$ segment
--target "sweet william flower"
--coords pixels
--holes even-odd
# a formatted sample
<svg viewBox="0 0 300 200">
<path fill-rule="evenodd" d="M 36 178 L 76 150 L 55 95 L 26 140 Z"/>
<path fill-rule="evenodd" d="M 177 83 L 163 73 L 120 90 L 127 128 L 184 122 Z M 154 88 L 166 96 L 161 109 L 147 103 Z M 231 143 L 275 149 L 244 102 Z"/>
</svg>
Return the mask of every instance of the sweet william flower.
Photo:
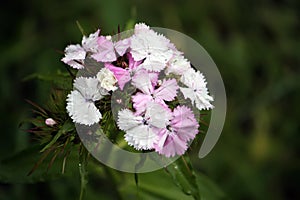
<svg viewBox="0 0 300 200">
<path fill-rule="evenodd" d="M 75 79 L 74 84 L 74 90 L 68 95 L 67 102 L 67 111 L 74 122 L 86 125 L 92 125 L 101 121 L 102 115 L 95 105 L 96 100 L 101 106 L 106 104 L 101 100 L 104 95 L 110 95 L 110 91 L 114 91 L 119 88 L 123 90 L 126 84 L 131 92 L 135 87 L 136 91 L 128 102 L 124 102 L 120 99 L 115 100 L 119 104 L 127 106 L 131 109 L 124 109 L 119 111 L 117 125 L 119 129 L 125 132 L 124 137 L 128 144 L 138 150 L 154 150 L 160 154 L 170 157 L 177 155 L 182 155 L 186 152 L 189 142 L 194 139 L 198 131 L 199 124 L 196 120 L 191 108 L 184 106 L 173 107 L 176 102 L 172 102 L 176 97 L 179 88 L 185 99 L 190 99 L 192 103 L 191 107 L 196 107 L 200 110 L 214 108 L 211 103 L 213 99 L 209 94 L 204 77 L 201 73 L 196 71 L 191 67 L 190 63 L 169 39 L 159 34 L 143 23 L 135 24 L 134 34 L 126 38 L 116 41 L 110 36 L 99 36 L 99 31 L 92 34 L 87 37 L 83 37 L 81 45 L 69 45 L 65 51 L 66 54 L 63 61 L 75 68 L 82 69 L 85 65 L 86 57 L 102 63 L 105 67 L 100 70 L 95 77 L 80 77 Z M 163 78 L 164 74 L 170 78 Z M 100 108 L 105 112 L 107 110 Z"/>
<path fill-rule="evenodd" d="M 163 108 L 160 104 L 156 103 L 152 103 L 148 105 L 145 113 L 141 115 L 137 115 L 133 112 L 127 109 L 119 111 L 118 116 L 118 127 L 122 130 L 126 132 L 125 136 L 125 140 L 132 146 L 136 149 L 141 150 L 141 149 L 146 150 L 153 149 L 154 145 L 157 141 L 158 137 L 157 132 L 158 129 L 165 127 L 167 123 L 171 116 L 170 110 Z"/>
<path fill-rule="evenodd" d="M 155 151 L 168 157 L 172 157 L 176 155 L 183 155 L 188 147 L 188 142 L 193 139 L 194 139 L 198 131 L 199 124 L 197 122 L 191 109 L 185 106 L 179 106 L 174 109 L 170 121 L 167 126 L 159 130 L 157 142 L 154 145 Z"/>
<path fill-rule="evenodd" d="M 137 24 L 135 27 L 135 33 L 131 39 L 131 46 L 130 44 L 131 52 L 133 57 L 136 61 L 145 59 L 141 66 L 145 69 L 151 71 L 158 72 L 164 69 L 167 63 L 173 55 L 173 51 L 169 47 L 170 41 L 162 35 L 160 35 L 152 30 L 144 24 Z"/>
<path fill-rule="evenodd" d="M 155 102 L 159 103 L 165 107 L 169 107 L 165 104 L 165 101 L 171 101 L 175 99 L 177 92 L 178 87 L 177 83 L 175 79 L 164 79 L 159 86 L 158 84 L 157 86 L 157 79 L 155 79 L 154 85 L 151 80 L 151 76 L 150 76 L 147 71 L 142 73 L 138 74 L 137 78 L 133 80 L 133 84 L 136 88 L 140 90 L 142 92 L 137 92 L 132 98 L 133 106 L 137 112 L 137 113 L 141 113 L 144 112 L 149 102 Z"/>
<path fill-rule="evenodd" d="M 100 36 L 97 41 L 98 46 L 97 51 L 97 52 L 92 55 L 92 58 L 99 62 L 111 62 L 116 60 L 117 58 L 114 50 L 114 46 L 112 40 L 111 42 L 111 37 L 107 36 Z"/>
<path fill-rule="evenodd" d="M 86 58 L 87 52 L 96 53 L 97 49 L 97 41 L 100 31 L 99 29 L 94 33 L 90 34 L 88 37 L 84 36 L 83 35 L 82 43 L 81 45 L 77 44 L 76 45 L 72 44 L 67 46 L 65 49 L 65 57 L 60 60 L 63 61 L 63 62 L 76 69 L 83 69 L 84 67 L 84 59 Z"/>
<path fill-rule="evenodd" d="M 193 104 L 200 110 L 207 109 L 212 109 L 213 105 L 209 102 L 213 101 L 213 97 L 212 97 L 208 94 L 208 90 L 206 86 L 206 82 L 204 77 L 203 74 L 198 71 L 196 71 L 192 68 L 191 68 L 185 72 L 181 77 L 180 81 L 185 85 L 188 87 L 180 87 L 180 89 L 186 99 L 190 99 Z"/>
<path fill-rule="evenodd" d="M 73 122 L 85 125 L 91 125 L 99 122 L 102 117 L 100 112 L 95 105 L 94 102 L 101 99 L 103 97 L 102 90 L 99 86 L 99 82 L 96 78 L 90 77 L 88 78 L 84 77 L 80 77 L 75 79 L 74 84 L 74 90 L 68 95 L 67 100 L 67 105 L 66 109 L 73 121 Z"/>
<path fill-rule="evenodd" d="M 141 61 L 135 61 L 132 57 L 131 53 L 128 52 L 123 58 L 124 60 L 125 58 L 129 61 L 118 61 L 120 66 L 118 66 L 113 63 L 105 63 L 105 67 L 112 71 L 118 82 L 118 85 L 122 91 L 125 85 L 125 84 L 135 77 L 135 73 L 142 69 L 137 67 L 143 62 Z"/>
<path fill-rule="evenodd" d="M 100 36 L 97 41 L 98 47 L 97 52 L 92 55 L 92 59 L 93 58 L 98 62 L 111 62 L 116 61 L 118 56 L 123 56 L 126 52 L 130 45 L 130 38 L 126 38 L 122 40 L 115 42 L 113 42 L 111 36 Z"/>
</svg>

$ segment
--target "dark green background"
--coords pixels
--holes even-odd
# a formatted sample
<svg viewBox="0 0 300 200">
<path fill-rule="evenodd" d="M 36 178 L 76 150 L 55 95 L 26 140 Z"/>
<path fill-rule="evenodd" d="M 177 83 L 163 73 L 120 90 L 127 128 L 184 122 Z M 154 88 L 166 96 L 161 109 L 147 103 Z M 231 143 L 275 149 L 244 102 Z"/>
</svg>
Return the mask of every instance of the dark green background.
<svg viewBox="0 0 300 200">
<path fill-rule="evenodd" d="M 299 132 L 300 108 L 300 39 L 300 1 L 268 0 L 227 0 L 193 1 L 127 0 L 117 1 L 83 0 L 51 1 L 30 0 L 26 1 L 8 1 L 1 3 L 0 12 L 0 86 L 1 92 L 0 121 L 1 127 L 0 158 L 6 157 L 32 144 L 28 134 L 18 128 L 18 124 L 25 118 L 31 116 L 30 106 L 24 101 L 25 97 L 41 104 L 46 103 L 50 86 L 38 81 L 22 82 L 23 78 L 33 73 L 52 74 L 59 70 L 66 70 L 60 60 L 62 56 L 59 52 L 68 44 L 81 42 L 81 34 L 76 25 L 76 20 L 80 21 L 86 32 L 91 32 L 100 27 L 104 35 L 117 31 L 118 23 L 122 29 L 129 20 L 145 22 L 151 26 L 165 27 L 185 33 L 199 42 L 208 52 L 214 60 L 222 75 L 227 92 L 228 104 L 226 123 L 220 139 L 212 152 L 205 159 L 193 161 L 193 166 L 209 176 L 231 199 L 300 199 L 299 188 L 300 169 L 299 152 L 300 141 Z M 50 198 L 73 199 L 77 196 L 79 179 L 65 178 L 53 182 L 33 184 L 0 184 L 0 199 L 33 199 Z M 105 190 L 93 190 L 95 197 L 111 196 L 109 188 Z M 104 187 L 105 182 L 95 180 L 90 187 Z"/>
</svg>

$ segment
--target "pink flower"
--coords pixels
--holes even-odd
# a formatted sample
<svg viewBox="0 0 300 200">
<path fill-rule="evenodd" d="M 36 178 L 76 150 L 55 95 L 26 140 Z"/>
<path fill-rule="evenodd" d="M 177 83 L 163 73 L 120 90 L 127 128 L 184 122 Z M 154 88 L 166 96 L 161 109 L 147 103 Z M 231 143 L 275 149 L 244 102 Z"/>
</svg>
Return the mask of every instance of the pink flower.
<svg viewBox="0 0 300 200">
<path fill-rule="evenodd" d="M 98 62 L 112 62 L 117 60 L 117 56 L 123 56 L 129 47 L 130 45 L 130 38 L 125 38 L 127 39 L 120 40 L 117 42 L 113 43 L 110 36 L 100 36 L 98 39 L 97 44 L 98 42 L 98 48 L 96 53 L 92 55 L 92 59 L 93 58 Z"/>
<path fill-rule="evenodd" d="M 136 73 L 138 67 L 141 63 L 143 61 L 134 61 L 131 54 L 127 52 L 126 56 L 128 60 L 128 67 L 123 68 L 121 67 L 115 66 L 114 64 L 110 63 L 105 63 L 105 67 L 107 68 L 114 73 L 114 75 L 116 78 L 118 82 L 118 85 L 122 91 L 126 83 L 130 81 L 135 73 Z"/>
<path fill-rule="evenodd" d="M 158 142 L 154 144 L 155 151 L 168 157 L 172 157 L 176 155 L 183 155 L 188 147 L 188 142 L 193 139 L 194 139 L 198 131 L 199 124 L 197 122 L 191 109 L 185 106 L 179 106 L 174 109 L 172 118 L 167 126 L 163 128 L 158 131 Z"/>
<path fill-rule="evenodd" d="M 151 74 L 150 76 L 147 72 L 143 72 L 139 74 L 138 74 L 136 79 L 133 80 L 133 85 L 137 87 L 141 92 L 137 92 L 133 97 L 132 95 L 133 106 L 136 110 L 138 114 L 139 114 L 145 111 L 146 107 L 149 102 L 155 102 L 159 103 L 165 107 L 169 107 L 165 104 L 165 101 L 171 101 L 175 99 L 177 93 L 177 89 L 179 88 L 175 79 L 167 79 L 169 80 L 164 79 L 161 84 L 155 90 L 155 86 L 157 86 L 157 82 L 156 81 L 154 85 L 151 81 Z"/>
</svg>

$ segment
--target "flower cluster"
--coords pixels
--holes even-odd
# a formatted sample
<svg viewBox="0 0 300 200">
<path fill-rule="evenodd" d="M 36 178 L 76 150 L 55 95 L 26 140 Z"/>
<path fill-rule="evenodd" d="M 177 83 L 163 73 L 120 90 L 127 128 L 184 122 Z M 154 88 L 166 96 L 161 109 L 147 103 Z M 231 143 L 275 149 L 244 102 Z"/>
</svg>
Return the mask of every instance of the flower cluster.
<svg viewBox="0 0 300 200">
<path fill-rule="evenodd" d="M 111 95 L 116 90 L 126 93 L 125 88 L 129 85 L 137 90 L 131 96 L 129 106 L 118 111 L 117 125 L 119 129 L 125 132 L 124 136 L 129 145 L 138 150 L 153 150 L 168 157 L 184 154 L 188 147 L 188 143 L 196 137 L 199 125 L 192 110 L 195 108 L 199 110 L 212 109 L 213 98 L 209 95 L 204 75 L 192 68 L 190 63 L 169 39 L 151 29 L 146 25 L 142 23 L 135 25 L 134 32 L 131 36 L 114 42 L 111 36 L 100 36 L 100 29 L 87 37 L 83 37 L 81 45 L 70 45 L 66 47 L 63 62 L 77 69 L 84 69 L 87 56 L 103 64 L 103 66 L 94 77 L 77 77 L 74 81 L 74 89 L 67 97 L 67 111 L 75 123 L 86 125 L 92 125 L 100 122 L 103 114 L 95 102 L 101 101 L 105 96 Z M 186 105 L 179 104 L 179 95 L 191 103 Z"/>
</svg>

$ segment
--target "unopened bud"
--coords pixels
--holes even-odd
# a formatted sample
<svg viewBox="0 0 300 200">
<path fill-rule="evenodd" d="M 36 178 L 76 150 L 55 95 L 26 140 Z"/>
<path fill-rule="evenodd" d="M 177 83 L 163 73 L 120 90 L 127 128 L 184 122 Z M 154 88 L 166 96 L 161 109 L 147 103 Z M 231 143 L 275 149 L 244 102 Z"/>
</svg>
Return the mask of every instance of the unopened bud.
<svg viewBox="0 0 300 200">
<path fill-rule="evenodd" d="M 53 126 L 53 125 L 57 124 L 56 121 L 51 118 L 47 118 L 45 121 L 45 124 L 49 126 Z"/>
</svg>

